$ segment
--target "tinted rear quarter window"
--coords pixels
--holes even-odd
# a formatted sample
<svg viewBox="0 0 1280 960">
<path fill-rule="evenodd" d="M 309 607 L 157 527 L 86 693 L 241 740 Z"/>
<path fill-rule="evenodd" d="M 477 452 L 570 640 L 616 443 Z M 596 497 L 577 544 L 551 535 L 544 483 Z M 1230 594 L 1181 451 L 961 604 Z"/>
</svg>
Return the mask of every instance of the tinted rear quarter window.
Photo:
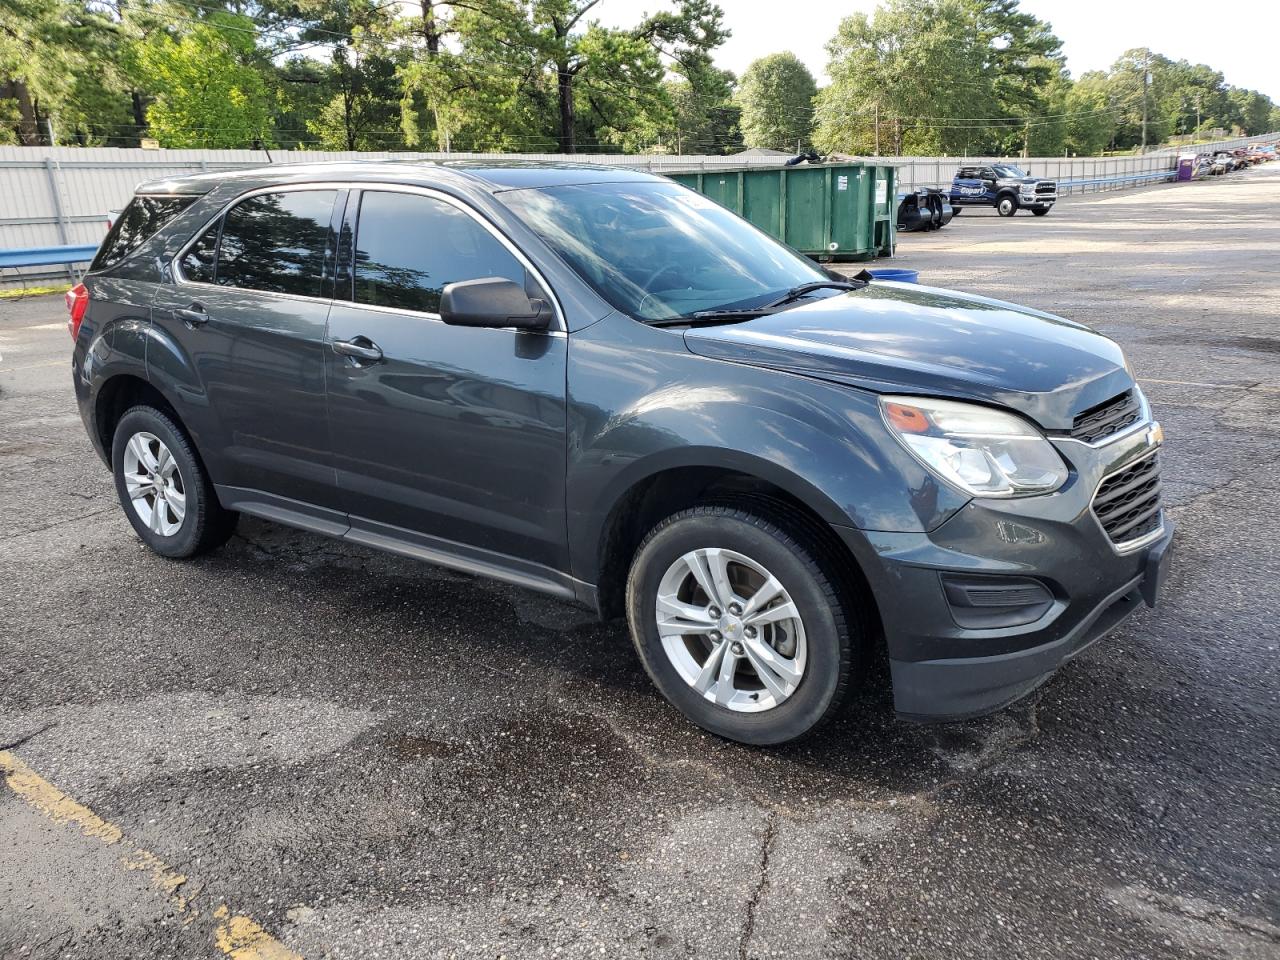
<svg viewBox="0 0 1280 960">
<path fill-rule="evenodd" d="M 443 287 L 448 283 L 499 276 L 525 286 L 525 268 L 500 241 L 468 214 L 446 202 L 423 196 L 391 192 L 365 191 L 361 197 L 355 247 L 355 302 L 438 314 Z"/>
<path fill-rule="evenodd" d="M 215 282 L 220 285 L 260 291 L 322 297 L 326 258 L 330 249 L 330 221 L 337 193 L 331 190 L 303 190 L 259 195 L 246 199 L 228 211 L 224 219 L 217 256 Z M 196 246 L 207 242 L 207 233 Z M 189 276 L 184 258 L 183 271 Z"/>
<path fill-rule="evenodd" d="M 102 270 L 116 265 L 124 260 L 175 216 L 194 202 L 195 197 L 164 197 L 139 195 L 134 197 L 121 213 L 108 233 L 91 265 L 90 270 Z"/>
<path fill-rule="evenodd" d="M 219 218 L 183 255 L 179 262 L 183 276 L 189 281 L 211 283 L 215 282 L 215 276 L 218 241 L 223 220 Z"/>
</svg>

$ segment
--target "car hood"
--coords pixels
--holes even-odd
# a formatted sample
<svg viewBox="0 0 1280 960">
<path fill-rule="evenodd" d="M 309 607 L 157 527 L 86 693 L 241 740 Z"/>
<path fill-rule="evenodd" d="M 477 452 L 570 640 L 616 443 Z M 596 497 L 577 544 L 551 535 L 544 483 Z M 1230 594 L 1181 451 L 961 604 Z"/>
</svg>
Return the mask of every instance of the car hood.
<svg viewBox="0 0 1280 960">
<path fill-rule="evenodd" d="M 1120 394 L 1133 385 L 1118 344 L 1080 324 L 1013 304 L 917 285 L 875 281 L 861 288 L 763 317 L 737 323 L 691 328 L 685 332 L 685 344 L 694 354 L 840 382 L 882 393 L 908 393 L 976 400 L 1008 407 L 1027 415 L 1048 430 L 1069 430 L 1076 414 Z"/>
</svg>

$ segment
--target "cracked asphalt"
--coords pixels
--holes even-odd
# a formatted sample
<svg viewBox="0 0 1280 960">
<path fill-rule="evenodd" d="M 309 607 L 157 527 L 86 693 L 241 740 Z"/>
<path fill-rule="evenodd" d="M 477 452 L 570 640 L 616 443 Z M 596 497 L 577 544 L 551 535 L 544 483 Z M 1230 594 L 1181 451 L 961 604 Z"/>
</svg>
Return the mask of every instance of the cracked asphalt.
<svg viewBox="0 0 1280 960">
<path fill-rule="evenodd" d="M 1280 958 L 1280 547 L 1280 163 L 1213 181 L 1066 200 L 1046 219 L 968 211 L 940 233 L 902 237 L 900 265 L 920 269 L 923 281 L 1023 302 L 1093 324 L 1124 344 L 1167 431 L 1166 496 L 1181 532 L 1164 605 L 1138 614 L 1020 705 L 984 720 L 924 728 L 895 721 L 882 683 L 872 685 L 839 721 L 805 744 L 764 752 L 722 742 L 691 728 L 651 690 L 623 629 L 553 600 L 249 519 L 226 549 L 191 563 L 168 562 L 145 551 L 126 522 L 74 409 L 59 298 L 0 303 L 0 746 L 180 874 L 186 914 L 100 842 L 0 787 L 0 957 L 203 957 L 231 951 L 209 931 L 213 904 L 230 904 L 295 953 L 326 958 L 511 957 Z"/>
</svg>

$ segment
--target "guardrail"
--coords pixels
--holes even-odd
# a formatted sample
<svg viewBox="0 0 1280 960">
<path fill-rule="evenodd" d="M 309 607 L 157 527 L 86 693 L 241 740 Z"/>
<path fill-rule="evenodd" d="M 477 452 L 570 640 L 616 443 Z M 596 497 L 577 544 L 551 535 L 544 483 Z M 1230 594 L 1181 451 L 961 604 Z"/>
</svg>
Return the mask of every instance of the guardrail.
<svg viewBox="0 0 1280 960">
<path fill-rule="evenodd" d="M 9 268 L 52 265 L 67 265 L 91 262 L 99 246 L 95 245 L 74 245 L 0 250 L 0 269 Z"/>
<path fill-rule="evenodd" d="M 1060 197 L 1064 192 L 1062 188 L 1066 187 L 1065 194 L 1071 194 L 1076 187 L 1094 186 L 1099 187 L 1115 184 L 1124 184 L 1137 185 L 1143 182 L 1160 181 L 1171 181 L 1177 177 L 1177 169 L 1150 173 L 1110 177 L 1065 179 L 1057 181 Z M 1077 192 L 1086 192 L 1082 190 Z"/>
<path fill-rule="evenodd" d="M 78 282 L 82 271 L 76 269 L 77 265 L 86 265 L 94 259 L 98 249 L 98 244 L 86 244 L 20 248 L 0 250 L 0 284 L 12 281 L 23 284 L 35 279 L 32 275 L 17 273 L 7 276 L 3 275 L 5 270 L 17 271 L 21 268 L 56 266 L 64 267 L 69 281 Z"/>
</svg>

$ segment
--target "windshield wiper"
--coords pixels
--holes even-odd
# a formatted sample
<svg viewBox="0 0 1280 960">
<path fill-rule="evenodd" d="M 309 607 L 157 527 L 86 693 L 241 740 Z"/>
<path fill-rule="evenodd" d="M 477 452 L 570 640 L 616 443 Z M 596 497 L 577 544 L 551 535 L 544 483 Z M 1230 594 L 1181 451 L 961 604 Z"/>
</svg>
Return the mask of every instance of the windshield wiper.
<svg viewBox="0 0 1280 960">
<path fill-rule="evenodd" d="M 712 309 L 696 311 L 691 314 L 646 321 L 651 326 L 697 325 L 701 323 L 712 323 L 730 320 L 743 320 L 752 319 L 776 313 L 779 308 L 814 291 L 822 289 L 838 289 L 849 290 L 860 289 L 866 285 L 866 281 L 860 280 L 841 281 L 834 280 L 815 281 L 793 287 L 784 296 L 757 307 L 749 308 Z"/>
<path fill-rule="evenodd" d="M 865 281 L 833 280 L 816 281 L 802 284 L 792 288 L 783 296 L 778 299 L 764 305 L 761 309 L 774 308 L 785 304 L 802 297 L 811 292 L 823 289 L 838 289 L 849 290 L 860 289 L 866 285 Z"/>
<path fill-rule="evenodd" d="M 647 325 L 659 327 L 688 325 L 693 326 L 731 320 L 743 320 L 756 318 L 777 312 L 773 309 L 757 308 L 748 309 L 717 309 L 698 311 L 689 315 L 683 315 L 646 321 Z"/>
</svg>

